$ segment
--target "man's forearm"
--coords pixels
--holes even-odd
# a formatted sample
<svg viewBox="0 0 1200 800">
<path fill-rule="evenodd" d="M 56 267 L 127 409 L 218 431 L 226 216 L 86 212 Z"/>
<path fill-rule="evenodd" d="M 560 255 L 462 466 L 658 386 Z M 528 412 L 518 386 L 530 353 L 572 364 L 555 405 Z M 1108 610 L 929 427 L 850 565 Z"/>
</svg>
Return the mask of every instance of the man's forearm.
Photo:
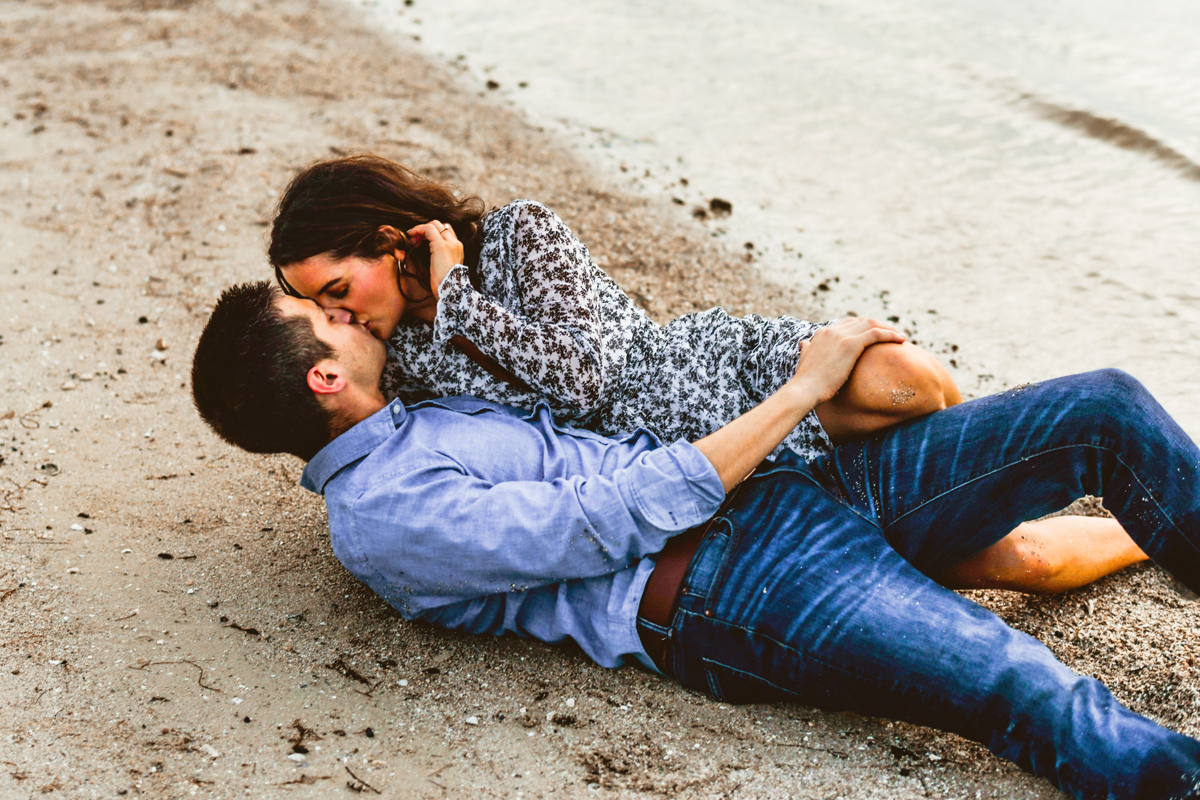
<svg viewBox="0 0 1200 800">
<path fill-rule="evenodd" d="M 820 402 L 820 398 L 803 384 L 790 382 L 758 406 L 693 445 L 713 464 L 726 491 L 736 485 L 773 451 L 812 409 Z"/>
<path fill-rule="evenodd" d="M 810 341 L 801 344 L 801 355 L 795 374 L 787 383 L 760 405 L 708 436 L 696 442 L 695 446 L 714 466 L 726 491 L 739 483 L 768 455 L 774 450 L 805 416 L 817 406 L 833 397 L 844 384 L 865 349 L 880 342 L 903 343 L 904 337 L 894 327 L 868 319 L 841 320 L 816 332 Z"/>
</svg>

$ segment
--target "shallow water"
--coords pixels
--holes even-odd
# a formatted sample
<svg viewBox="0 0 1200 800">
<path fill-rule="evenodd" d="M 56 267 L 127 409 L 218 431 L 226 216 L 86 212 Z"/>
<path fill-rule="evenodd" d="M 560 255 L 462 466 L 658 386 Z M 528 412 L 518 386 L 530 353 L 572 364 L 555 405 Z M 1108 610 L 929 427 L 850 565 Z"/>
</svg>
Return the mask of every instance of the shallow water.
<svg viewBox="0 0 1200 800">
<path fill-rule="evenodd" d="M 681 216 L 714 196 L 733 202 L 733 215 L 703 223 L 740 251 L 748 241 L 765 276 L 815 290 L 828 315 L 896 316 L 914 339 L 954 364 L 956 377 L 971 394 L 1103 365 L 1121 367 L 1143 379 L 1193 436 L 1200 436 L 1200 47 L 1200 5 L 1189 0 L 1016 0 L 1002 5 L 973 0 L 844 0 L 835 4 L 796 0 L 668 0 L 658 1 L 508 0 L 503 4 L 466 0 L 383 0 L 365 7 L 400 36 L 419 35 L 428 52 L 465 68 L 464 79 L 477 86 L 494 79 L 497 96 L 516 103 L 629 186 L 652 196 L 684 200 Z"/>
</svg>

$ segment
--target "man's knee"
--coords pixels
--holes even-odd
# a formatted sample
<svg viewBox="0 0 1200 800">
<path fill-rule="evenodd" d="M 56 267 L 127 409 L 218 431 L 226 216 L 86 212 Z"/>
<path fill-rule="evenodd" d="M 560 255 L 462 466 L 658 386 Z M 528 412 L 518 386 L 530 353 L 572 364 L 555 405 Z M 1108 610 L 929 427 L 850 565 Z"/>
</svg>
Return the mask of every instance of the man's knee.
<svg viewBox="0 0 1200 800">
<path fill-rule="evenodd" d="M 1111 430 L 1120 430 L 1131 425 L 1140 431 L 1150 420 L 1163 414 L 1161 407 L 1140 381 L 1122 370 L 1110 368 L 1075 376 L 1079 383 L 1076 394 L 1083 411 L 1104 427 Z"/>
<path fill-rule="evenodd" d="M 1133 406 L 1143 405 L 1147 403 L 1157 405 L 1148 391 L 1140 381 L 1125 371 L 1114 368 L 1097 370 L 1094 374 L 1102 391 L 1118 405 Z"/>
</svg>

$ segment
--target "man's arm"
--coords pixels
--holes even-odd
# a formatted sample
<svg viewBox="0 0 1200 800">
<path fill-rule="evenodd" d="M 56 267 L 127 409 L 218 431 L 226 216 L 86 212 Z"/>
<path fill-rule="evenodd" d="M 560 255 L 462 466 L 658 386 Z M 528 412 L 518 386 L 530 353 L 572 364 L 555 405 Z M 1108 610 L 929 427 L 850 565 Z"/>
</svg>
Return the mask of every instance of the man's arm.
<svg viewBox="0 0 1200 800">
<path fill-rule="evenodd" d="M 432 449 L 408 448 L 397 461 L 370 457 L 328 484 L 325 495 L 335 554 L 348 569 L 409 616 L 466 599 L 532 589 L 543 585 L 616 573 L 661 550 L 670 537 L 710 518 L 725 497 L 709 461 L 687 442 L 677 442 L 670 446 L 647 450 L 610 473 L 539 477 L 531 471 L 528 479 L 486 480 L 463 463 L 472 461 L 465 443 L 457 458 Z M 472 431 L 479 449 L 500 449 L 512 427 L 479 425 Z"/>
<path fill-rule="evenodd" d="M 413 446 L 393 463 L 383 450 L 362 462 L 345 488 L 326 488 L 335 552 L 346 567 L 411 616 L 453 602 L 616 572 L 661 549 L 670 537 L 705 520 L 717 510 L 724 494 L 760 462 L 816 404 L 836 393 L 864 348 L 877 342 L 903 340 L 895 330 L 857 319 L 826 327 L 805 346 L 795 375 L 779 392 L 745 415 L 693 445 L 683 442 L 645 451 L 608 474 L 537 477 L 541 462 L 526 478 L 490 481 L 472 473 L 470 451 L 515 447 L 512 427 L 492 421 L 473 427 L 468 438 L 450 447 L 445 437 L 429 437 L 436 447 Z"/>
<path fill-rule="evenodd" d="M 814 407 L 834 397 L 845 383 L 858 360 L 867 347 L 882 342 L 902 343 L 906 338 L 892 327 L 869 319 L 851 318 L 821 329 L 811 339 L 801 344 L 801 356 L 795 374 L 784 386 L 758 406 L 693 445 L 714 465 L 726 492 L 736 485 L 770 454 Z"/>
</svg>

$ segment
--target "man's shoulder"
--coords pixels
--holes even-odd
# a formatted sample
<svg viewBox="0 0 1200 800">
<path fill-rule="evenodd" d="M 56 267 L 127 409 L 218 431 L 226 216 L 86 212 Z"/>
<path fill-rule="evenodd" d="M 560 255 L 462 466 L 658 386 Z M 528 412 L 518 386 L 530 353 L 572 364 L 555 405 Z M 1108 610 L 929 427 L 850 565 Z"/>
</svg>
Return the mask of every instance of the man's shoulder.
<svg viewBox="0 0 1200 800">
<path fill-rule="evenodd" d="M 364 498 L 384 493 L 398 499 L 402 494 L 420 489 L 420 479 L 416 477 L 433 469 L 442 469 L 455 466 L 446 454 L 431 448 L 425 442 L 416 442 L 405 436 L 393 436 L 359 458 L 345 465 L 327 480 L 323 493 L 327 505 L 353 506 Z"/>
<path fill-rule="evenodd" d="M 540 412 L 540 407 L 530 411 L 467 396 L 450 396 L 426 400 L 406 406 L 394 400 L 386 412 L 391 418 L 386 426 L 370 425 L 377 419 L 371 418 L 347 432 L 334 442 L 351 437 L 334 451 L 340 458 L 331 459 L 332 470 L 325 469 L 326 492 L 334 491 L 341 496 L 362 494 L 377 486 L 389 485 L 406 475 L 456 463 L 455 452 L 469 442 L 477 441 L 490 420 L 526 420 Z"/>
<path fill-rule="evenodd" d="M 537 409 L 529 410 L 506 405 L 486 400 L 470 395 L 447 396 L 423 400 L 405 407 L 406 412 L 419 420 L 424 416 L 430 416 L 440 411 L 449 411 L 474 416 L 482 415 L 488 412 L 494 412 L 506 416 L 524 419 L 533 416 Z M 544 406 L 544 402 L 537 405 Z"/>
</svg>

